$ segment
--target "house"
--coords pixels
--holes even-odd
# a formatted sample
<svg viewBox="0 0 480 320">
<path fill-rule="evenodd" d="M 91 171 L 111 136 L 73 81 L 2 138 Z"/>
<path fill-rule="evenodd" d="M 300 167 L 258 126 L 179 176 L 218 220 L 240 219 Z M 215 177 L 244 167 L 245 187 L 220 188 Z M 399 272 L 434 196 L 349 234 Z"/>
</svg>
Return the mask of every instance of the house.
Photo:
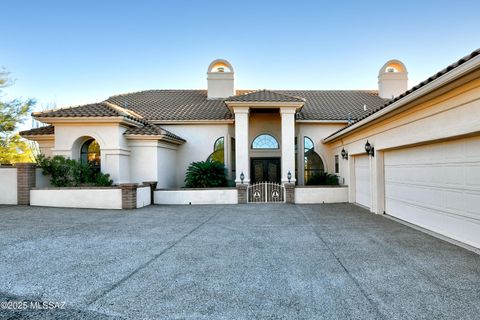
<svg viewBox="0 0 480 320">
<path fill-rule="evenodd" d="M 158 188 L 182 188 L 187 167 L 192 162 L 214 158 L 224 163 L 230 175 L 236 182 L 249 184 L 264 181 L 305 185 L 316 173 L 325 172 L 338 175 L 341 183 L 348 186 L 348 200 L 379 214 L 385 213 L 476 247 L 480 246 L 480 50 L 477 50 L 408 90 L 408 74 L 406 66 L 400 60 L 390 60 L 381 67 L 378 76 L 378 90 L 236 90 L 234 68 L 228 61 L 219 59 L 212 62 L 207 69 L 207 90 L 150 90 L 113 96 L 102 102 L 62 109 L 34 113 L 33 117 L 49 126 L 22 132 L 21 136 L 38 142 L 41 151 L 47 155 L 61 155 L 86 161 L 94 161 L 118 183 L 152 181 L 158 181 Z"/>
</svg>

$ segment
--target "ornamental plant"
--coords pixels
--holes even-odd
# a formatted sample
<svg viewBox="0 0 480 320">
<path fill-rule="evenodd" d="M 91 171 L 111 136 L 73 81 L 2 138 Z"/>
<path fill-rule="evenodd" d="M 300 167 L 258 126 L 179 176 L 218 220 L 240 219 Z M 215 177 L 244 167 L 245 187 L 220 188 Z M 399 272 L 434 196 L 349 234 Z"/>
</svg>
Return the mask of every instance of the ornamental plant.
<svg viewBox="0 0 480 320">
<path fill-rule="evenodd" d="M 324 172 L 320 172 L 322 173 L 317 173 L 311 176 L 309 180 L 306 183 L 306 185 L 339 185 L 339 183 L 338 176 Z"/>
<path fill-rule="evenodd" d="M 215 161 L 201 161 L 199 162 L 192 162 L 187 169 L 185 183 L 186 188 L 204 188 L 221 187 L 225 187 L 229 186 L 229 180 L 227 177 L 227 171 L 225 167 L 222 163 Z"/>
<path fill-rule="evenodd" d="M 114 183 L 110 178 L 109 174 L 105 174 L 99 171 L 97 167 L 95 167 L 90 164 L 84 164 L 72 159 L 69 159 L 59 155 L 51 157 L 47 157 L 41 154 L 36 159 L 38 166 L 42 168 L 42 174 L 50 177 L 50 183 L 56 187 L 68 187 L 91 186 L 110 186 Z"/>
</svg>

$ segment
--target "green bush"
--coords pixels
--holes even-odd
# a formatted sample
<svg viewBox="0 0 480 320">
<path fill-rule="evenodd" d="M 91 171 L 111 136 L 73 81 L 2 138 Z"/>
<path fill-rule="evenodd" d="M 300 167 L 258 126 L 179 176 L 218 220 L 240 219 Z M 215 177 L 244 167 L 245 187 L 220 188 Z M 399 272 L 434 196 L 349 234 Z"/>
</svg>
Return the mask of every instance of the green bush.
<svg viewBox="0 0 480 320">
<path fill-rule="evenodd" d="M 339 183 L 338 176 L 324 172 L 320 172 L 322 173 L 317 173 L 311 176 L 309 180 L 306 183 L 306 185 L 339 185 Z"/>
<path fill-rule="evenodd" d="M 83 164 L 78 161 L 66 158 L 62 156 L 47 157 L 43 155 L 39 155 L 36 159 L 37 163 L 42 169 L 42 174 L 50 176 L 50 183 L 56 187 L 67 187 L 90 186 L 110 186 L 114 183 L 110 178 L 109 174 L 104 174 L 95 167 L 89 164 Z"/>
<path fill-rule="evenodd" d="M 187 188 L 204 188 L 221 187 L 225 187 L 229 186 L 229 181 L 227 177 L 227 173 L 226 169 L 222 163 L 215 161 L 201 161 L 191 163 L 187 170 L 186 174 L 185 183 Z"/>
</svg>

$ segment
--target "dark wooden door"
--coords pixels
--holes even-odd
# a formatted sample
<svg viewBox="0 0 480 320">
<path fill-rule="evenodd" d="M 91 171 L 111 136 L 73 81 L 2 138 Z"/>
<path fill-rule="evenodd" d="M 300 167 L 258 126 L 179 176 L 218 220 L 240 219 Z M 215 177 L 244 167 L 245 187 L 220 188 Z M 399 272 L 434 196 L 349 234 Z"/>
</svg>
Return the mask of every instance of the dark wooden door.
<svg viewBox="0 0 480 320">
<path fill-rule="evenodd" d="M 251 158 L 251 183 L 264 182 L 272 182 L 281 183 L 281 167 L 280 158 Z"/>
</svg>

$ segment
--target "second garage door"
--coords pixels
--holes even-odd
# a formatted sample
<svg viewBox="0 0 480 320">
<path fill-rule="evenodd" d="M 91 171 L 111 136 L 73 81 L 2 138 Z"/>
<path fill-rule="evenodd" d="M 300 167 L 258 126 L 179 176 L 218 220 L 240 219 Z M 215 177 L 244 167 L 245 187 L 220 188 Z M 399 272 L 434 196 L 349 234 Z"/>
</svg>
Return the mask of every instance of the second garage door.
<svg viewBox="0 0 480 320">
<path fill-rule="evenodd" d="M 369 159 L 367 155 L 354 156 L 355 168 L 355 187 L 356 203 L 357 203 L 370 209 L 371 190 L 370 192 L 370 172 Z"/>
<path fill-rule="evenodd" d="M 480 137 L 476 137 L 395 150 L 385 153 L 385 213 L 476 247 L 480 247 Z"/>
</svg>

